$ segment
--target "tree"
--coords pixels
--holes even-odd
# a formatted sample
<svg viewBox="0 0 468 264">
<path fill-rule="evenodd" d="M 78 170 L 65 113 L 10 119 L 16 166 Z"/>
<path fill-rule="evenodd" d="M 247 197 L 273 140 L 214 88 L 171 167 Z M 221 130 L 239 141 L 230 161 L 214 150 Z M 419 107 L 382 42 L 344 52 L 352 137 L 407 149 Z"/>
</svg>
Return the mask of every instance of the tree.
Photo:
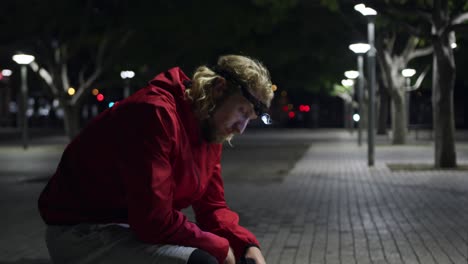
<svg viewBox="0 0 468 264">
<path fill-rule="evenodd" d="M 36 61 L 30 64 L 31 68 L 37 73 L 46 84 L 50 94 L 59 101 L 60 105 L 64 110 L 65 132 L 71 139 L 77 134 L 80 128 L 79 120 L 80 108 L 91 87 L 111 63 L 118 52 L 128 39 L 130 32 L 119 22 L 114 17 L 118 11 L 116 6 L 106 0 L 97 2 L 89 0 L 84 4 L 80 1 L 50 1 L 46 5 L 41 1 L 19 1 L 6 5 L 7 15 L 7 26 L 13 26 L 22 22 L 26 25 L 23 32 L 18 33 L 10 31 L 12 41 L 9 45 L 24 47 L 36 56 Z M 67 92 L 70 87 L 76 88 L 76 95 L 70 96 Z M 26 40 L 22 35 L 29 36 Z"/>
<path fill-rule="evenodd" d="M 406 96 L 407 90 L 404 77 L 402 76 L 401 71 L 406 68 L 408 64 L 412 59 L 430 54 L 433 50 L 432 46 L 424 48 L 417 48 L 418 44 L 420 41 L 418 38 L 411 36 L 407 39 L 406 44 L 403 49 L 399 54 L 395 49 L 396 34 L 393 32 L 387 36 L 379 37 L 377 52 L 378 61 L 380 65 L 383 83 L 387 91 L 391 98 L 392 133 L 393 132 L 392 144 L 405 144 L 406 142 L 408 118 L 406 111 L 406 105 L 410 102 L 406 102 Z"/>
<path fill-rule="evenodd" d="M 422 0 L 414 1 L 407 1 L 403 0 L 398 2 L 388 0 L 384 1 L 371 1 L 379 10 L 404 26 L 411 35 L 430 40 L 434 50 L 433 54 L 432 95 L 434 138 L 435 142 L 434 155 L 435 159 L 434 164 L 436 168 L 452 168 L 457 166 L 455 144 L 455 134 L 454 111 L 453 96 L 456 68 L 453 50 L 451 46 L 454 42 L 455 38 L 455 32 L 467 26 L 466 21 L 468 21 L 468 2 L 461 0 L 434 0 L 426 1 Z"/>
<path fill-rule="evenodd" d="M 454 41 L 455 34 L 454 31 L 458 26 L 468 20 L 468 12 L 460 13 L 461 8 L 464 3 L 464 10 L 468 9 L 468 4 L 466 1 L 460 2 L 451 8 L 447 0 L 434 0 L 431 19 L 429 19 L 432 25 L 431 31 L 432 37 L 432 44 L 434 48 L 433 65 L 433 111 L 435 146 L 435 168 L 449 168 L 456 167 L 455 132 L 454 116 L 453 93 L 456 70 L 454 55 L 451 45 Z"/>
</svg>

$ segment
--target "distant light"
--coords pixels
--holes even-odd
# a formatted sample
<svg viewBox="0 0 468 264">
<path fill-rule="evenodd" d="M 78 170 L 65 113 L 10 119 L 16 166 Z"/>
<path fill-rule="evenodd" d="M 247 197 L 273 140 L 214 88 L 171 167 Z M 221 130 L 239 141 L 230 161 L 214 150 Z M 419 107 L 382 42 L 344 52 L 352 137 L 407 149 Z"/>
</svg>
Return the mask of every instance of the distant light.
<svg viewBox="0 0 468 264">
<path fill-rule="evenodd" d="M 343 79 L 341 82 L 342 85 L 346 87 L 350 87 L 354 85 L 354 81 L 350 79 Z"/>
<path fill-rule="evenodd" d="M 120 75 L 122 79 L 130 78 L 128 79 L 130 79 L 134 77 L 135 75 L 136 74 L 132 71 L 121 71 Z"/>
<path fill-rule="evenodd" d="M 309 112 L 310 110 L 310 106 L 308 105 L 300 105 L 299 107 L 299 111 L 304 112 Z"/>
<path fill-rule="evenodd" d="M 277 90 L 277 86 L 273 84 L 272 87 L 271 87 L 273 92 L 276 92 Z"/>
<path fill-rule="evenodd" d="M 361 4 L 363 3 L 359 4 L 358 4 L 354 6 L 354 9 L 357 11 L 361 12 L 366 8 L 365 5 L 366 4 Z"/>
<path fill-rule="evenodd" d="M 377 11 L 369 7 L 366 7 L 361 13 L 365 16 L 377 15 Z"/>
<path fill-rule="evenodd" d="M 104 100 L 104 95 L 100 93 L 100 95 L 99 93 L 96 97 L 97 101 L 101 102 L 102 101 Z"/>
<path fill-rule="evenodd" d="M 108 105 L 109 108 L 113 107 L 115 103 L 114 102 L 110 102 Z"/>
<path fill-rule="evenodd" d="M 295 112 L 291 111 L 288 113 L 289 118 L 291 119 L 295 117 Z"/>
<path fill-rule="evenodd" d="M 289 109 L 288 105 L 284 105 L 282 108 L 282 109 L 284 112 L 288 112 L 289 110 Z"/>
<path fill-rule="evenodd" d="M 367 7 L 363 4 L 358 4 L 354 6 L 354 9 L 362 14 L 362 15 L 367 16 L 373 15 L 377 15 L 377 11 L 369 7 Z"/>
<path fill-rule="evenodd" d="M 8 106 L 9 112 L 14 113 L 16 113 L 18 111 L 18 107 L 16 102 L 12 101 L 11 101 Z"/>
<path fill-rule="evenodd" d="M 53 107 L 56 108 L 59 106 L 59 100 L 58 99 L 54 99 L 52 103 Z"/>
<path fill-rule="evenodd" d="M 292 105 L 294 104 L 288 104 L 288 110 L 292 110 L 294 106 Z"/>
<path fill-rule="evenodd" d="M 28 117 L 32 117 L 34 114 L 34 109 L 32 108 L 28 108 L 26 111 L 26 116 Z"/>
<path fill-rule="evenodd" d="M 31 55 L 23 54 L 17 54 L 18 55 L 14 55 L 12 58 L 16 63 L 20 64 L 25 65 L 29 64 L 34 61 L 35 57 Z"/>
<path fill-rule="evenodd" d="M 72 96 L 75 94 L 76 90 L 72 87 L 70 87 L 67 92 L 68 92 L 69 95 Z"/>
<path fill-rule="evenodd" d="M 8 69 L 3 69 L 1 72 L 2 75 L 6 77 L 10 76 L 12 75 L 12 71 Z"/>
<path fill-rule="evenodd" d="M 359 77 L 359 73 L 358 71 L 350 70 L 351 71 L 346 71 L 344 74 L 346 78 L 351 79 L 357 79 L 355 78 Z"/>
<path fill-rule="evenodd" d="M 357 43 L 349 45 L 349 49 L 353 51 L 355 53 L 359 54 L 363 54 L 370 50 L 370 45 L 366 43 Z"/>
<path fill-rule="evenodd" d="M 455 43 L 451 43 L 451 48 L 453 49 L 457 48 L 457 43 L 453 42 Z"/>
<path fill-rule="evenodd" d="M 281 94 L 282 98 L 283 97 L 287 96 L 287 91 L 282 91 Z"/>
<path fill-rule="evenodd" d="M 359 122 L 360 118 L 360 115 L 359 114 L 355 114 L 353 115 L 353 119 L 355 122 Z"/>
<path fill-rule="evenodd" d="M 95 89 L 92 90 L 92 94 L 95 96 L 97 96 L 99 94 L 99 90 L 95 88 Z"/>
<path fill-rule="evenodd" d="M 50 111 L 50 107 L 44 106 L 46 107 L 40 107 L 38 110 L 39 117 L 40 116 L 48 116 Z"/>
<path fill-rule="evenodd" d="M 416 70 L 414 69 L 406 68 L 408 69 L 403 69 L 402 72 L 401 72 L 404 77 L 409 77 L 407 78 L 414 76 L 416 72 Z"/>
</svg>

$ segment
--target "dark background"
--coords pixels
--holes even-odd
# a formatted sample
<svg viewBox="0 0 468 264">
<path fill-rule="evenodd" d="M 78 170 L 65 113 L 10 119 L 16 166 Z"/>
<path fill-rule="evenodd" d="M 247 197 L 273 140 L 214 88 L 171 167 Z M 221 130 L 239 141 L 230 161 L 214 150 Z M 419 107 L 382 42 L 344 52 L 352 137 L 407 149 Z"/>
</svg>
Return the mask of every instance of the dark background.
<svg viewBox="0 0 468 264">
<path fill-rule="evenodd" d="M 366 19 L 354 10 L 355 1 L 294 1 L 254 0 L 226 1 L 146 1 L 140 0 L 58 1 L 19 0 L 2 3 L 0 14 L 0 69 L 8 68 L 19 74 L 19 68 L 10 57 L 19 51 L 35 54 L 37 63 L 45 65 L 47 58 L 53 58 L 50 46 L 68 43 L 70 56 L 69 71 L 77 72 L 85 65 L 92 69 L 98 40 L 107 35 L 115 45 L 111 45 L 105 71 L 95 84 L 106 96 L 105 102 L 99 102 L 91 95 L 85 100 L 83 108 L 95 105 L 101 112 L 110 102 L 122 99 L 123 83 L 119 75 L 122 69 L 133 69 L 137 74 L 130 84 L 133 91 L 145 85 L 155 74 L 174 66 L 179 66 L 190 76 L 196 66 L 213 62 L 220 55 L 232 53 L 251 56 L 263 62 L 271 72 L 273 82 L 279 87 L 271 110 L 277 126 L 302 127 L 343 127 L 343 101 L 330 95 L 333 85 L 342 81 L 344 71 L 356 68 L 356 56 L 347 48 L 350 43 L 367 41 Z M 455 118 L 457 128 L 468 128 L 467 85 L 467 34 L 457 34 L 458 47 L 455 51 L 457 70 L 457 80 L 455 86 Z M 411 93 L 410 122 L 430 125 L 432 121 L 431 92 L 431 73 L 429 73 L 418 91 Z M 48 103 L 52 98 L 42 81 L 30 70 L 29 77 L 30 96 Z M 1 82 L 0 89 L 12 89 L 11 99 L 15 100 L 20 83 L 18 74 L 13 74 L 8 82 Z M 409 66 L 420 72 L 427 65 L 432 63 L 432 55 L 412 61 Z M 290 103 L 296 109 L 296 117 L 290 120 L 280 107 Z M 38 120 L 31 125 L 62 127 L 60 122 Z M 307 113 L 297 113 L 297 107 L 301 104 L 310 105 L 312 110 Z M 378 19 L 376 34 L 387 25 L 383 19 Z M 123 46 L 118 45 L 119 41 L 128 37 Z M 285 99 L 280 95 L 283 90 L 288 93 Z M 77 82 L 72 76 L 71 83 Z"/>
</svg>

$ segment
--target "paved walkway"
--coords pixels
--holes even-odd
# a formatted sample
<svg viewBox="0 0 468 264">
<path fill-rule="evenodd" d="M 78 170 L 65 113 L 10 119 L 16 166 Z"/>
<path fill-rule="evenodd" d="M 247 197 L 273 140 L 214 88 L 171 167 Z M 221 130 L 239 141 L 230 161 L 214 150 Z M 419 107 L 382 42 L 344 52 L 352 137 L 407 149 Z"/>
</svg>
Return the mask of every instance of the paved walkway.
<svg viewBox="0 0 468 264">
<path fill-rule="evenodd" d="M 381 145 L 377 147 L 375 168 L 367 168 L 366 146 L 358 148 L 346 133 L 332 133 L 324 137 L 334 140 L 312 145 L 283 182 L 260 186 L 247 184 L 227 187 L 228 199 L 234 202 L 234 208 L 239 211 L 246 224 L 260 239 L 269 264 L 286 263 L 290 264 L 385 263 L 452 263 L 457 264 L 468 263 L 468 171 L 425 171 L 411 172 L 407 171 L 393 172 L 386 167 L 387 163 L 432 163 L 433 149 L 431 144 L 420 142 L 416 145 L 398 147 Z M 458 143 L 459 163 L 468 164 L 468 144 Z"/>
<path fill-rule="evenodd" d="M 269 264 L 286 264 L 409 263 L 450 263 L 457 264 L 468 263 L 468 171 L 401 171 L 393 172 L 387 168 L 387 163 L 432 163 L 433 147 L 428 141 L 414 141 L 411 145 L 398 147 L 386 145 L 387 139 L 379 138 L 379 144 L 376 149 L 376 167 L 367 168 L 365 145 L 357 148 L 354 137 L 343 131 L 292 131 L 286 130 L 263 133 L 250 133 L 238 139 L 236 147 L 241 150 L 243 146 L 251 146 L 246 153 L 241 151 L 225 160 L 230 171 L 247 163 L 236 163 L 236 159 L 252 155 L 250 160 L 260 153 L 275 166 L 275 156 L 284 159 L 283 147 L 293 144 L 310 144 L 305 153 L 288 173 L 281 176 L 263 177 L 261 181 L 255 180 L 256 169 L 238 169 L 242 177 L 242 181 L 226 180 L 226 196 L 231 206 L 241 215 L 241 222 L 258 236 Z M 42 239 L 44 227 L 35 210 L 35 200 L 44 183 L 39 178 L 23 179 L 19 185 L 16 177 L 27 174 L 0 173 L 0 205 L 4 214 L 0 221 L 4 229 L 0 234 L 0 264 L 31 264 L 48 263 L 48 256 Z M 40 156 L 38 164 L 28 164 L 25 159 L 22 171 L 37 171 L 50 170 L 51 160 L 58 159 L 57 150 L 52 146 L 29 151 L 30 158 Z M 468 141 L 457 143 L 458 163 L 468 164 Z M 0 147 L 0 163 L 6 153 L 21 154 L 11 147 Z M 255 152 L 254 146 L 271 146 L 272 152 Z M 44 162 L 48 164 L 46 169 L 41 167 Z M 269 166 L 264 161 L 262 166 Z"/>
</svg>

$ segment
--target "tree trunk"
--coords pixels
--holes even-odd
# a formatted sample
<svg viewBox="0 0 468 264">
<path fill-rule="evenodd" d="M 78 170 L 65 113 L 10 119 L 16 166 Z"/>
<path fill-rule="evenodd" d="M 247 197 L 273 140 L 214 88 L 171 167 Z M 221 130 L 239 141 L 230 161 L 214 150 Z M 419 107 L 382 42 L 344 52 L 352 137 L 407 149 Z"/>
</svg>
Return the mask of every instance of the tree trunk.
<svg viewBox="0 0 468 264">
<path fill-rule="evenodd" d="M 407 130 L 406 113 L 406 106 L 405 102 L 404 91 L 400 91 L 402 92 L 397 92 L 393 98 L 392 103 L 392 131 L 393 133 L 392 144 L 397 145 L 402 145 L 406 143 Z"/>
<path fill-rule="evenodd" d="M 457 166 L 456 159 L 455 141 L 454 136 L 455 132 L 454 115 L 453 90 L 455 79 L 455 63 L 452 50 L 449 43 L 448 36 L 446 40 L 441 37 L 434 43 L 435 49 L 433 60 L 433 91 L 432 95 L 434 136 L 435 144 L 435 168 L 453 168 Z"/>
<path fill-rule="evenodd" d="M 380 86 L 379 84 L 380 90 L 380 101 L 379 108 L 378 121 L 378 125 L 377 134 L 380 135 L 385 135 L 387 132 L 387 124 L 389 104 L 389 96 L 383 84 L 381 84 Z"/>
<path fill-rule="evenodd" d="M 64 108 L 64 116 L 65 130 L 68 137 L 71 140 L 79 133 L 80 129 L 80 122 L 79 109 L 80 108 L 75 105 L 71 105 L 67 104 Z"/>
</svg>

